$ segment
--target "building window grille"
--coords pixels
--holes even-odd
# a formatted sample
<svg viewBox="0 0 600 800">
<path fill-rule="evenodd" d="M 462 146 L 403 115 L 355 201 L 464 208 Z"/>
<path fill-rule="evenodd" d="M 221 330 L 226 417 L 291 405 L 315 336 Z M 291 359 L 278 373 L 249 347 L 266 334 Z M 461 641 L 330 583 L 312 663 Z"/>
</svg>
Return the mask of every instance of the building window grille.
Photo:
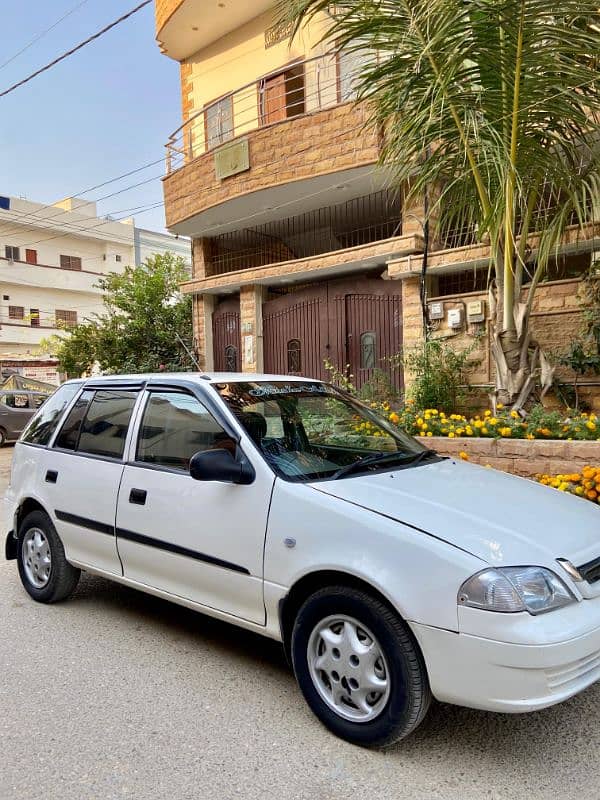
<svg viewBox="0 0 600 800">
<path fill-rule="evenodd" d="M 285 40 L 290 38 L 293 28 L 293 21 L 288 22 L 284 21 L 275 24 L 265 30 L 265 50 Z"/>
<path fill-rule="evenodd" d="M 62 327 L 66 328 L 75 326 L 78 320 L 77 317 L 77 311 L 73 310 L 58 310 L 58 308 L 55 312 L 55 319 L 58 327 Z"/>
<path fill-rule="evenodd" d="M 20 261 L 20 248 L 15 246 L 5 245 L 5 258 L 9 260 L 16 261 Z"/>
<path fill-rule="evenodd" d="M 361 369 L 374 369 L 376 362 L 376 336 L 375 332 L 370 331 L 362 334 L 360 338 L 361 354 Z"/>
<path fill-rule="evenodd" d="M 82 261 L 81 257 L 79 257 L 68 255 L 60 255 L 60 267 L 63 269 L 80 271 L 82 268 Z"/>
<path fill-rule="evenodd" d="M 40 313 L 39 309 L 30 308 L 30 327 L 40 327 Z"/>
<path fill-rule="evenodd" d="M 297 374 L 301 372 L 301 342 L 297 339 L 293 339 L 287 342 L 287 359 L 288 373 L 293 374 Z"/>
<path fill-rule="evenodd" d="M 9 312 L 9 319 L 14 320 L 24 320 L 24 307 L 10 305 L 8 310 Z"/>
<path fill-rule="evenodd" d="M 224 351 L 225 357 L 225 371 L 230 372 L 238 372 L 238 352 L 236 347 L 232 345 L 226 346 Z"/>
</svg>

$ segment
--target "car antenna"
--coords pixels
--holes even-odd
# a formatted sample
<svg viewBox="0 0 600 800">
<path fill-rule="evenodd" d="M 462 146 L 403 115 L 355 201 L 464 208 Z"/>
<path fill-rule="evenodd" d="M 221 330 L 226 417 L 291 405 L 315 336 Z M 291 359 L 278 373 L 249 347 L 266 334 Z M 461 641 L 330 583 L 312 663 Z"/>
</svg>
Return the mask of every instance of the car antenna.
<svg viewBox="0 0 600 800">
<path fill-rule="evenodd" d="M 210 376 L 206 375 L 201 368 L 199 363 L 197 359 L 193 353 L 187 346 L 179 334 L 176 332 L 175 334 L 177 339 L 184 349 L 200 373 L 202 378 L 206 380 L 211 380 Z"/>
</svg>

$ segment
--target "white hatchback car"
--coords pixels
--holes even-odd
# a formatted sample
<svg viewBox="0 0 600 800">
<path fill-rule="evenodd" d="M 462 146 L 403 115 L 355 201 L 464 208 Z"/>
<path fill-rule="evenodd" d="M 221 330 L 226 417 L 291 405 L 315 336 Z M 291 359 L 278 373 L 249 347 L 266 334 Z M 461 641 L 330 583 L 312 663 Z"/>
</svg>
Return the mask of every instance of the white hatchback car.
<svg viewBox="0 0 600 800">
<path fill-rule="evenodd" d="M 13 527 L 6 540 L 6 558 L 16 559 L 23 584 L 34 600 L 54 603 L 73 592 L 82 569 L 165 598 L 282 641 L 303 694 L 315 714 L 336 734 L 362 745 L 385 745 L 410 733 L 424 717 L 432 695 L 442 701 L 502 712 L 531 711 L 565 700 L 600 678 L 600 508 L 516 477 L 438 456 L 338 389 L 319 381 L 281 376 L 234 374 L 159 374 L 66 382 L 39 410 L 16 445 L 7 500 Z"/>
</svg>

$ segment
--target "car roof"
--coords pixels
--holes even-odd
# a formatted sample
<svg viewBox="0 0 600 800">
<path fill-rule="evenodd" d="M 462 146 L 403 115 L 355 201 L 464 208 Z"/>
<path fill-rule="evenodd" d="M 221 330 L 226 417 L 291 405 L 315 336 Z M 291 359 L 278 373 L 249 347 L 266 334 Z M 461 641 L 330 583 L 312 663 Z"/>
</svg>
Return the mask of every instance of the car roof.
<svg viewBox="0 0 600 800">
<path fill-rule="evenodd" d="M 130 374 L 98 376 L 85 379 L 75 379 L 68 382 L 83 384 L 87 386 L 96 386 L 122 384 L 138 384 L 146 382 L 161 383 L 178 382 L 216 383 L 253 382 L 281 382 L 292 383 L 322 382 L 317 379 L 297 376 L 255 373 L 229 372 L 160 372 L 156 373 Z"/>
</svg>

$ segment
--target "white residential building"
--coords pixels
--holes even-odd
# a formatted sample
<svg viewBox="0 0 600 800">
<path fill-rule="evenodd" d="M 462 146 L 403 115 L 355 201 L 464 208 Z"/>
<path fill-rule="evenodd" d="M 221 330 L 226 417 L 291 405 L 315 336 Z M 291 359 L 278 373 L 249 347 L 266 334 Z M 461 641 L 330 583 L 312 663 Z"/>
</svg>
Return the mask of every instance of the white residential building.
<svg viewBox="0 0 600 800">
<path fill-rule="evenodd" d="M 102 294 L 97 285 L 99 279 L 108 273 L 122 271 L 127 265 L 140 264 L 150 255 L 170 251 L 183 257 L 187 264 L 191 264 L 190 242 L 187 238 L 136 228 L 133 219 L 117 221 L 98 217 L 95 203 L 76 198 L 68 198 L 51 206 L 16 198 L 0 196 L 0 370 L 4 376 L 13 372 L 32 378 L 58 383 L 59 379 L 56 362 L 40 349 L 41 341 L 73 324 L 80 322 L 102 310 Z"/>
</svg>

